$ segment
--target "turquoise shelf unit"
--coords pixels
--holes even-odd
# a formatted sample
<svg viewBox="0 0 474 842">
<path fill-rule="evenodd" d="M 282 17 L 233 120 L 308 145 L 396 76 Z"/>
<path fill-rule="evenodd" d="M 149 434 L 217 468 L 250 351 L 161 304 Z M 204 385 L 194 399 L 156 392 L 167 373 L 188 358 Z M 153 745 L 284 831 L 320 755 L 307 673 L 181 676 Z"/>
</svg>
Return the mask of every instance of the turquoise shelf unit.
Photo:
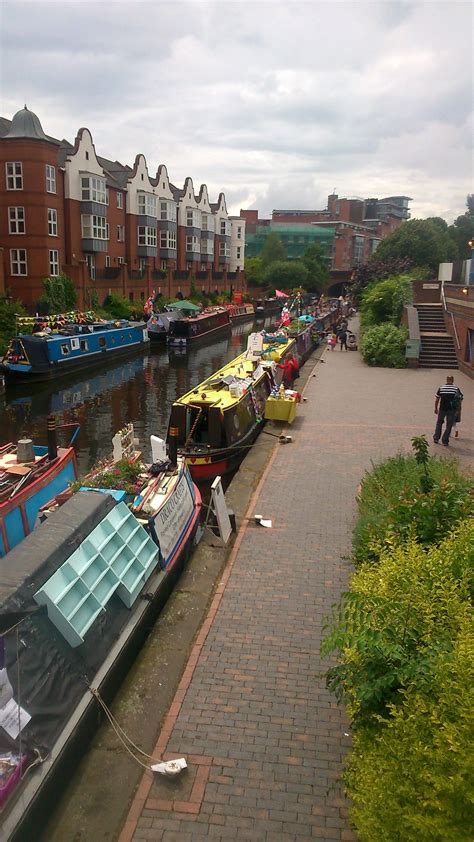
<svg viewBox="0 0 474 842">
<path fill-rule="evenodd" d="M 33 596 L 39 604 L 46 605 L 50 619 L 73 648 L 84 642 L 84 636 L 115 593 L 128 608 L 132 607 L 145 583 L 158 563 L 158 548 L 124 502 L 119 502 L 84 540 L 78 548 Z"/>
</svg>

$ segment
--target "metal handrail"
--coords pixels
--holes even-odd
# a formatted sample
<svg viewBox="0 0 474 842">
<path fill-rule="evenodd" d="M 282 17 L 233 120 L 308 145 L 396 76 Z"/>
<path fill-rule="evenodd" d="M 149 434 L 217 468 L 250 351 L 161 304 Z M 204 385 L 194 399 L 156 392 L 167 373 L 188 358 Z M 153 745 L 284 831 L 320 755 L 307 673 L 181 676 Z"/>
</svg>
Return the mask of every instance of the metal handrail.
<svg viewBox="0 0 474 842">
<path fill-rule="evenodd" d="M 442 281 L 441 286 L 441 294 L 444 310 L 447 314 L 451 316 L 453 330 L 455 337 L 458 350 L 460 350 L 460 344 L 453 313 L 447 309 L 444 287 L 444 281 Z"/>
</svg>

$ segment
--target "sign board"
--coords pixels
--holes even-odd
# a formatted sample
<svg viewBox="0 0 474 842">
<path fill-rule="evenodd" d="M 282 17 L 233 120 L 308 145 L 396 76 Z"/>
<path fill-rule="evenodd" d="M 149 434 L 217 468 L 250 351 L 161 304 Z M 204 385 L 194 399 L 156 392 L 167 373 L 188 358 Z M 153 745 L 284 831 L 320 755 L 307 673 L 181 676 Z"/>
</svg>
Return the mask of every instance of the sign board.
<svg viewBox="0 0 474 842">
<path fill-rule="evenodd" d="M 175 488 L 170 497 L 159 509 L 153 519 L 154 526 L 156 531 L 163 560 L 166 567 L 173 553 L 180 542 L 189 524 L 194 512 L 194 498 L 187 472 L 182 474 Z"/>
<path fill-rule="evenodd" d="M 263 351 L 263 335 L 260 333 L 252 333 L 248 335 L 247 346 L 247 351 L 246 355 L 248 359 L 258 360 L 261 356 Z"/>
<path fill-rule="evenodd" d="M 211 486 L 211 498 L 213 510 L 216 516 L 221 538 L 225 546 L 228 543 L 232 530 L 231 524 L 225 500 L 224 492 L 222 486 L 221 477 L 216 477 Z"/>
<path fill-rule="evenodd" d="M 435 290 L 439 289 L 439 283 L 423 283 L 423 289 L 435 289 Z"/>
<path fill-rule="evenodd" d="M 114 463 L 123 459 L 132 459 L 135 453 L 135 444 L 133 423 L 128 424 L 114 436 L 112 440 L 113 450 L 113 461 Z"/>
</svg>

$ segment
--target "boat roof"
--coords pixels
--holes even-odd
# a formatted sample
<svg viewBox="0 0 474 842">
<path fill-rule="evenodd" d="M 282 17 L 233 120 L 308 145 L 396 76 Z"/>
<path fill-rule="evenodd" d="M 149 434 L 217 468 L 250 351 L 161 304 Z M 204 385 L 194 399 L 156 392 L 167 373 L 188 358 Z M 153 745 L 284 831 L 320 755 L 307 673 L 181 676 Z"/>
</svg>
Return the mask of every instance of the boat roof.
<svg viewBox="0 0 474 842">
<path fill-rule="evenodd" d="M 256 380 L 253 376 L 256 369 L 255 361 L 247 358 L 247 352 L 244 352 L 217 371 L 189 392 L 180 397 L 173 405 L 179 404 L 188 406 L 197 405 L 217 405 L 224 410 L 238 403 L 243 395 L 232 395 L 229 387 L 231 383 L 241 381 L 251 381 L 258 382 L 264 375 L 264 368 Z M 287 338 L 286 342 L 281 343 L 279 347 L 279 357 L 296 344 L 294 339 Z M 262 362 L 268 364 L 269 360 L 263 358 Z M 271 346 L 270 343 L 263 343 Z"/>
</svg>

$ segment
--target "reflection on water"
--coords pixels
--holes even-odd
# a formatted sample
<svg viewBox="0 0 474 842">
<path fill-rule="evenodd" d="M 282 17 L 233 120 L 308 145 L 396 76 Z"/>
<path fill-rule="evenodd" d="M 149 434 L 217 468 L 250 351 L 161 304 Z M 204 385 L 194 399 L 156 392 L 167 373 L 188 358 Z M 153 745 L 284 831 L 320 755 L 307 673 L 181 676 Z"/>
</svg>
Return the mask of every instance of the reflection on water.
<svg viewBox="0 0 474 842">
<path fill-rule="evenodd" d="M 10 388 L 0 401 L 4 401 L 0 414 L 0 444 L 16 440 L 24 434 L 38 442 L 45 442 L 47 417 L 51 413 L 57 415 L 58 423 L 79 422 L 81 429 L 76 444 L 79 472 L 84 473 L 98 461 L 111 453 L 111 436 L 127 422 L 133 422 L 145 459 L 150 459 L 149 438 L 152 433 L 164 437 L 167 430 L 171 403 L 178 397 L 188 391 L 245 349 L 247 336 L 254 328 L 251 322 L 234 326 L 231 335 L 210 345 L 198 347 L 185 354 L 168 353 L 166 348 L 113 365 L 106 369 L 93 371 L 86 377 L 64 378 L 50 384 L 39 384 L 33 387 Z"/>
</svg>

